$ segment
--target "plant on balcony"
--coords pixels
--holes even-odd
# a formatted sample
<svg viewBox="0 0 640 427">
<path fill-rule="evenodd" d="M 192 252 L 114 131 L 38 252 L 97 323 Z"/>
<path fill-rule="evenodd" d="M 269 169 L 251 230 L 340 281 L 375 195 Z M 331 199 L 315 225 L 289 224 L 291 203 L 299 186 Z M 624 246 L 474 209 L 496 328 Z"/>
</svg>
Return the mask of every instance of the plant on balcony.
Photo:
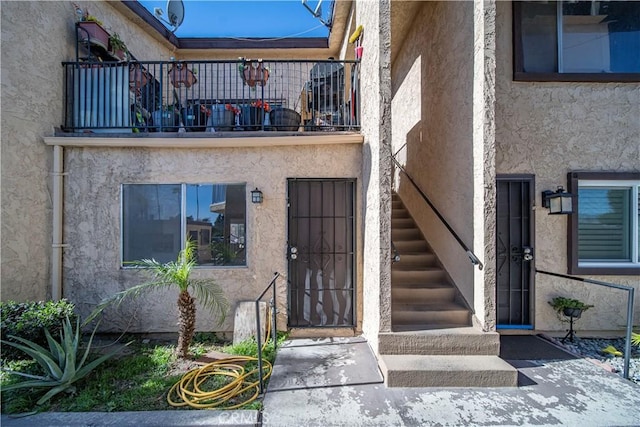
<svg viewBox="0 0 640 427">
<path fill-rule="evenodd" d="M 270 71 L 268 67 L 264 67 L 263 64 L 262 59 L 258 59 L 255 63 L 251 59 L 239 58 L 240 62 L 238 66 L 239 73 L 245 85 L 247 85 L 253 88 L 257 85 L 263 86 L 266 85 L 270 75 Z"/>
<path fill-rule="evenodd" d="M 112 54 L 113 55 L 123 61 L 128 55 L 128 50 L 125 44 L 117 33 L 113 33 L 109 38 L 109 49 Z"/>
<path fill-rule="evenodd" d="M 106 50 L 108 50 L 109 44 L 109 34 L 102 26 L 102 21 L 90 14 L 89 15 L 88 9 L 81 9 L 76 4 L 76 12 L 79 16 L 79 20 L 77 24 L 80 29 L 80 36 L 83 41 L 100 46 Z"/>
<path fill-rule="evenodd" d="M 251 105 L 252 107 L 261 108 L 265 110 L 265 112 L 270 112 L 271 110 L 271 108 L 268 102 L 260 100 L 258 100 L 251 103 Z"/>
<path fill-rule="evenodd" d="M 174 63 L 171 67 L 168 72 L 172 85 L 177 88 L 183 86 L 190 88 L 193 84 L 197 83 L 197 79 L 195 75 L 198 72 L 194 69 L 189 69 L 185 64 L 179 63 Z"/>
</svg>

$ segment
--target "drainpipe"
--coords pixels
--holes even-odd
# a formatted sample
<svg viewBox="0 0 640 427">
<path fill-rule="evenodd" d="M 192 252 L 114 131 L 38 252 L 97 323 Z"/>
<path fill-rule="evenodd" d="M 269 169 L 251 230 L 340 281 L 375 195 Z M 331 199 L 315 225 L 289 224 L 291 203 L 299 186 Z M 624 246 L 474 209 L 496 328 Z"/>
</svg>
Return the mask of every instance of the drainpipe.
<svg viewBox="0 0 640 427">
<path fill-rule="evenodd" d="M 63 249 L 66 245 L 63 244 L 63 196 L 64 182 L 63 147 L 56 144 L 53 148 L 53 170 L 52 174 L 53 182 L 52 206 L 53 210 L 52 252 L 52 288 L 51 292 L 52 300 L 56 301 L 62 298 L 62 271 Z"/>
</svg>

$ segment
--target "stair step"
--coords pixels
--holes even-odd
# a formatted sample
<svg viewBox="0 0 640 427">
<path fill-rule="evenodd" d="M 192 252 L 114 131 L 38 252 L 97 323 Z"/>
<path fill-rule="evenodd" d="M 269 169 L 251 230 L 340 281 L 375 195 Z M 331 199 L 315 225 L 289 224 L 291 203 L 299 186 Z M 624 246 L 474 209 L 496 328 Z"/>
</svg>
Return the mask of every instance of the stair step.
<svg viewBox="0 0 640 427">
<path fill-rule="evenodd" d="M 395 199 L 392 195 L 392 209 L 397 209 L 404 208 L 404 204 L 403 203 L 396 195 Z"/>
<path fill-rule="evenodd" d="M 448 283 L 432 283 L 428 284 L 413 284 L 392 286 L 392 299 L 393 303 L 409 303 L 419 301 L 433 302 L 437 301 L 446 302 L 453 302 L 456 294 L 456 289 Z"/>
<path fill-rule="evenodd" d="M 414 266 L 435 266 L 437 259 L 435 255 L 431 252 L 418 252 L 416 253 L 405 253 L 400 255 L 400 260 L 392 265 L 392 268 L 400 268 L 402 269 Z"/>
<path fill-rule="evenodd" d="M 379 364 L 385 379 L 385 385 L 389 387 L 517 387 L 517 370 L 506 362 L 496 356 L 477 355 L 380 355 Z"/>
<path fill-rule="evenodd" d="M 421 240 L 407 240 L 395 241 L 393 242 L 396 249 L 401 255 L 405 253 L 412 253 L 427 252 L 430 250 L 428 245 L 425 240 L 419 239 Z"/>
<path fill-rule="evenodd" d="M 411 218 L 411 216 L 406 208 L 392 208 L 392 219 L 395 218 Z"/>
<path fill-rule="evenodd" d="M 440 283 L 447 280 L 444 270 L 438 267 L 416 267 L 405 269 L 402 267 L 392 268 L 391 275 L 392 285 L 430 283 Z"/>
<path fill-rule="evenodd" d="M 470 324 L 470 313 L 467 308 L 454 302 L 437 302 L 430 304 L 408 304 L 404 303 L 392 304 L 392 325 L 413 324 L 435 325 L 440 324 L 459 325 L 461 326 Z"/>
<path fill-rule="evenodd" d="M 413 228 L 415 227 L 415 223 L 413 219 L 411 218 L 392 218 L 391 220 L 392 226 L 392 230 L 394 229 L 409 228 Z"/>
<path fill-rule="evenodd" d="M 428 329 L 422 329 L 417 325 L 406 325 L 404 329 L 413 327 L 414 330 L 383 332 L 378 335 L 378 349 L 380 354 L 403 354 L 426 355 L 499 355 L 500 343 L 500 335 L 495 332 L 485 332 L 475 327 L 444 327 Z"/>
<path fill-rule="evenodd" d="M 424 240 L 421 231 L 416 227 L 408 228 L 392 229 L 392 234 L 391 232 L 392 240 L 394 243 L 398 241 L 413 240 Z"/>
</svg>

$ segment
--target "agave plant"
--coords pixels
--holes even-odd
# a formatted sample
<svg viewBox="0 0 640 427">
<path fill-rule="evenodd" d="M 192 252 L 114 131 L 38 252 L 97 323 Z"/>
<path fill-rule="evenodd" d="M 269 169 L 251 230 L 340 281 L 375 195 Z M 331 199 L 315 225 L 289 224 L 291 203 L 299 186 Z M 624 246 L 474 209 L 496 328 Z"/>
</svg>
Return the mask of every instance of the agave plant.
<svg viewBox="0 0 640 427">
<path fill-rule="evenodd" d="M 195 256 L 195 242 L 187 240 L 185 247 L 178 255 L 177 260 L 162 264 L 154 259 L 144 259 L 131 264 L 146 269 L 147 273 L 153 277 L 151 281 L 120 292 L 101 302 L 86 321 L 90 321 L 111 304 L 119 305 L 125 298 L 136 297 L 153 290 L 178 287 L 179 293 L 177 304 L 179 312 L 178 317 L 178 340 L 177 349 L 178 355 L 184 358 L 188 357 L 188 350 L 195 332 L 196 312 L 196 299 L 205 308 L 218 316 L 219 324 L 223 322 L 229 308 L 229 304 L 218 284 L 211 279 L 192 279 L 190 275 L 196 263 Z M 189 292 L 193 291 L 195 298 Z"/>
<path fill-rule="evenodd" d="M 632 332 L 632 336 L 631 340 L 633 344 L 639 347 L 640 347 L 640 333 L 636 333 Z"/>
<path fill-rule="evenodd" d="M 45 372 L 44 376 L 33 375 L 7 370 L 8 373 L 18 375 L 30 379 L 3 387 L 3 391 L 7 391 L 22 388 L 51 388 L 48 392 L 36 402 L 39 406 L 57 394 L 64 391 L 75 391 L 73 384 L 85 377 L 94 369 L 117 353 L 121 348 L 115 350 L 98 358 L 85 365 L 96 329 L 92 333 L 83 355 L 79 361 L 81 341 L 79 318 L 76 322 L 75 332 L 68 317 L 63 320 L 59 343 L 52 337 L 49 331 L 45 328 L 45 334 L 49 350 L 29 340 L 14 336 L 9 336 L 23 344 L 2 340 L 2 344 L 12 346 L 24 352 L 35 360 Z"/>
</svg>

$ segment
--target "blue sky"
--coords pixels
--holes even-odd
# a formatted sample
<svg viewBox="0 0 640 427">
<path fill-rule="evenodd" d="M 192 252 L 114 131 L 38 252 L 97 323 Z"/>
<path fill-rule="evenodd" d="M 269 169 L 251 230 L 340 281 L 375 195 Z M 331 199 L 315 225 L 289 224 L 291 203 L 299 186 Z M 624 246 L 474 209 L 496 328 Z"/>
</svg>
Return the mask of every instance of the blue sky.
<svg viewBox="0 0 640 427">
<path fill-rule="evenodd" d="M 184 0 L 185 15 L 183 23 L 175 34 L 179 37 L 231 37 L 235 38 L 254 37 L 280 38 L 287 37 L 328 37 L 328 29 L 305 8 L 300 0 L 281 0 L 277 1 L 263 0 L 254 1 L 242 0 L 229 1 L 225 0 Z M 139 0 L 140 3 L 152 13 L 155 7 L 159 7 L 166 13 L 167 1 Z M 324 0 L 322 4 L 322 15 L 326 22 L 330 9 L 331 0 Z M 308 4 L 313 10 L 317 6 L 318 0 L 308 0 Z"/>
</svg>

